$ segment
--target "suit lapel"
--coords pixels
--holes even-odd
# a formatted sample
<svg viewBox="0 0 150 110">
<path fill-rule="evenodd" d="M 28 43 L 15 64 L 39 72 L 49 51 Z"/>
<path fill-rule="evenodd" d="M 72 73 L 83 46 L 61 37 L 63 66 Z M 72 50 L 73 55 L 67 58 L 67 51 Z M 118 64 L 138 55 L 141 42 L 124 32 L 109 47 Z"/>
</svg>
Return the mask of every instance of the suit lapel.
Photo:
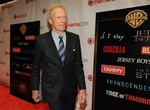
<svg viewBox="0 0 150 110">
<path fill-rule="evenodd" d="M 61 64 L 61 60 L 57 49 L 51 34 L 51 31 L 50 31 L 47 36 L 46 43 L 51 50 L 59 60 Z M 68 34 L 70 33 L 66 32 L 66 44 L 65 57 L 65 62 L 67 59 L 68 55 L 72 48 L 72 37 Z"/>
<path fill-rule="evenodd" d="M 47 38 L 46 42 L 48 46 L 54 53 L 55 54 L 57 54 L 54 56 L 58 57 L 58 58 L 61 62 L 60 56 L 59 58 L 59 54 L 53 39 L 51 34 L 51 30 L 48 34 L 49 34 Z"/>
<path fill-rule="evenodd" d="M 65 57 L 65 62 L 67 58 L 70 51 L 71 51 L 72 47 L 71 48 L 72 42 L 71 43 L 72 39 L 71 41 L 72 37 L 70 37 L 70 36 L 66 31 L 66 44 Z"/>
</svg>

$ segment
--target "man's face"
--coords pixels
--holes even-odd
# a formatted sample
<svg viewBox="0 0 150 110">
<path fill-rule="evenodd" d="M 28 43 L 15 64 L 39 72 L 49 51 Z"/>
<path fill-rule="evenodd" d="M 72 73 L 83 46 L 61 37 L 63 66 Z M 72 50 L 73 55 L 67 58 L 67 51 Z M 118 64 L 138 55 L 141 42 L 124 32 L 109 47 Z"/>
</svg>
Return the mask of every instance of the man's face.
<svg viewBox="0 0 150 110">
<path fill-rule="evenodd" d="M 51 19 L 49 19 L 49 23 L 51 24 L 53 31 L 59 34 L 62 34 L 60 33 L 64 32 L 65 28 L 66 30 L 67 24 L 67 17 L 66 13 L 64 9 L 58 7 L 58 8 L 53 9 L 51 17 Z"/>
</svg>

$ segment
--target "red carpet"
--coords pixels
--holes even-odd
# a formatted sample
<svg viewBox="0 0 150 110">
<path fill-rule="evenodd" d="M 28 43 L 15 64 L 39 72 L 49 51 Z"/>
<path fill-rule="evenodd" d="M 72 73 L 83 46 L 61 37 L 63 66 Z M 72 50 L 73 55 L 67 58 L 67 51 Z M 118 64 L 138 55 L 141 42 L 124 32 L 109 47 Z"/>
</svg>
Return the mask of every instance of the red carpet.
<svg viewBox="0 0 150 110">
<path fill-rule="evenodd" d="M 34 104 L 27 102 L 26 101 L 19 98 L 8 93 L 10 92 L 9 88 L 5 86 L 0 84 L 0 110 L 49 110 L 48 107 L 47 103 L 45 102 L 41 102 L 38 104 Z"/>
</svg>

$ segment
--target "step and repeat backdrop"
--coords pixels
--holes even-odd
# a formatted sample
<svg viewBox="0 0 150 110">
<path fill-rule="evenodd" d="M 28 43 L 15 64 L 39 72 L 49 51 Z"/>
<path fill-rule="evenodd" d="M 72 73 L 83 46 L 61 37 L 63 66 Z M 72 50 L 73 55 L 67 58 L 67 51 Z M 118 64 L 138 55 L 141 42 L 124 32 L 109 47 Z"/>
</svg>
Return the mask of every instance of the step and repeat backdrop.
<svg viewBox="0 0 150 110">
<path fill-rule="evenodd" d="M 123 9 L 143 6 L 150 5 L 150 0 L 43 0 L 19 0 L 10 4 L 0 5 L 0 83 L 9 87 L 10 87 L 10 73 L 11 75 L 10 66 L 10 31 L 11 33 L 10 26 L 12 25 L 29 22 L 40 21 L 40 34 L 47 32 L 49 30 L 47 22 L 47 14 L 49 10 L 50 6 L 56 3 L 60 3 L 64 4 L 68 13 L 68 26 L 67 30 L 75 33 L 79 34 L 81 42 L 82 54 L 82 60 L 84 65 L 84 69 L 86 81 L 87 89 L 87 103 L 86 110 L 92 110 L 92 99 L 96 91 L 92 92 L 94 88 L 95 91 L 95 86 L 93 82 L 95 82 L 94 69 L 94 56 L 95 40 L 96 18 L 97 14 L 95 13 L 119 10 Z M 117 24 L 121 22 L 115 20 L 112 22 L 107 19 L 107 21 L 103 20 L 99 23 L 100 28 L 99 33 L 104 35 L 109 34 L 114 34 L 114 38 L 115 38 L 119 41 L 123 42 L 119 48 L 121 52 L 127 51 L 125 45 L 128 45 L 123 41 L 125 37 L 124 35 L 128 34 L 131 37 L 130 33 L 133 33 L 129 30 L 126 30 L 127 28 L 124 29 L 122 25 L 120 28 Z M 135 56 L 125 56 L 125 54 L 121 54 L 118 58 L 118 63 L 126 64 L 122 61 L 131 61 L 135 63 L 135 61 L 143 62 L 149 61 L 148 60 L 145 55 L 145 59 L 147 59 L 143 61 L 142 58 L 138 58 L 135 54 L 142 49 L 147 50 L 149 46 L 145 45 L 140 49 L 132 50 Z M 137 66 L 135 70 L 137 73 L 142 71 L 150 73 L 145 67 L 138 67 Z M 115 61 L 114 54 L 109 60 L 107 54 L 105 57 L 103 55 L 98 57 L 103 60 L 107 57 L 110 62 Z M 119 17 L 119 11 L 118 16 L 114 13 L 110 14 L 109 13 L 102 17 L 110 18 L 109 16 Z M 126 23 L 131 27 L 129 28 L 134 29 L 131 24 L 135 27 L 137 25 L 131 22 L 130 24 L 127 18 Z M 109 66 L 109 65 L 114 66 L 114 65 L 110 63 L 106 64 L 104 62 L 102 67 Z M 77 101 L 76 110 L 82 109 Z M 131 48 L 138 48 L 136 43 L 131 45 Z M 138 30 L 136 34 L 143 34 L 142 30 Z M 137 39 L 137 43 L 139 43 L 141 39 L 133 36 L 133 38 Z M 109 78 L 107 80 L 109 84 L 114 79 Z M 106 44 L 106 48 L 112 45 L 111 42 Z M 109 33 L 105 32 L 105 29 L 112 29 Z M 130 13 L 130 11 L 124 15 L 124 16 L 128 14 L 131 16 L 135 14 Z M 131 74 L 131 78 L 129 74 L 128 78 L 132 80 L 133 74 Z M 107 89 L 109 94 L 113 89 Z M 128 43 L 132 43 L 130 40 L 126 39 Z M 122 65 L 119 69 L 123 69 L 126 71 Z M 140 72 L 136 77 L 141 77 Z M 100 100 L 99 107 L 103 104 Z M 135 68 L 130 64 L 130 68 Z M 135 94 L 133 94 L 126 94 L 131 96 Z M 147 73 L 144 77 L 148 77 Z M 117 41 L 113 40 L 114 44 Z M 120 45 L 116 43 L 115 45 L 117 46 Z M 144 82 L 146 81 L 141 80 L 137 78 L 139 80 Z M 144 31 L 148 34 L 147 30 Z M 148 23 L 145 20 L 144 23 Z M 127 60 L 126 57 L 130 57 Z M 115 31 L 115 26 L 117 28 Z M 119 29 L 119 34 L 117 29 Z M 111 35 L 106 35 L 109 37 Z M 103 89 L 103 85 L 101 85 Z M 104 98 L 97 96 L 100 98 Z M 124 93 L 119 92 L 122 94 Z M 145 96 L 138 96 L 141 97 Z M 117 19 L 123 19 L 119 18 Z M 139 13 L 141 12 L 136 12 Z M 114 88 L 115 91 L 115 86 Z"/>
</svg>

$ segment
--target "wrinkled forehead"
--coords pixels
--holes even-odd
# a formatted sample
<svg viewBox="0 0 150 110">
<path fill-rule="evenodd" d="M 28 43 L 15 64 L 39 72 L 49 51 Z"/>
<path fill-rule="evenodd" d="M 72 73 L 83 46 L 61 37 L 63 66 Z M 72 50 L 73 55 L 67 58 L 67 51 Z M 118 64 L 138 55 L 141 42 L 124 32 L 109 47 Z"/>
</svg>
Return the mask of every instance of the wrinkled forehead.
<svg viewBox="0 0 150 110">
<path fill-rule="evenodd" d="M 51 12 L 51 14 L 58 13 L 66 14 L 66 13 L 65 9 L 60 7 L 58 7 L 54 8 Z"/>
<path fill-rule="evenodd" d="M 53 16 L 57 14 L 58 15 L 59 14 L 60 15 L 67 16 L 67 13 L 64 7 L 60 6 L 55 7 L 51 8 L 49 15 L 50 14 L 49 18 L 50 17 L 51 18 Z"/>
</svg>

